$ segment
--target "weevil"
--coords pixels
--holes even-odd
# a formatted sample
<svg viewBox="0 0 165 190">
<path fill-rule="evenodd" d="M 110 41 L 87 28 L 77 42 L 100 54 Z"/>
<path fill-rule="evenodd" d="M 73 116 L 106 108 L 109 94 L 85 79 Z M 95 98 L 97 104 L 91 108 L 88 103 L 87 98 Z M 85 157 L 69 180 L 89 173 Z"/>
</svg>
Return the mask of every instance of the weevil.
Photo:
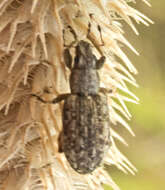
<svg viewBox="0 0 165 190">
<path fill-rule="evenodd" d="M 98 71 L 103 65 L 105 61 L 105 57 L 103 55 L 99 60 L 92 52 L 92 48 L 90 44 L 86 41 L 80 40 L 75 49 L 75 55 L 73 67 L 72 66 L 72 57 L 68 47 L 64 51 L 64 58 L 66 66 L 71 70 L 70 79 L 70 85 L 71 93 L 58 95 L 59 96 L 51 101 L 46 101 L 36 95 L 35 96 L 41 101 L 45 103 L 57 103 L 64 100 L 62 115 L 63 128 L 61 133 L 59 137 L 59 151 L 64 153 L 71 167 L 77 172 L 81 174 L 85 174 L 90 173 L 96 169 L 101 163 L 108 148 L 110 144 L 110 131 L 109 126 L 110 122 L 109 117 L 109 113 L 107 100 L 107 96 L 104 89 L 100 88 L 100 81 Z"/>
</svg>

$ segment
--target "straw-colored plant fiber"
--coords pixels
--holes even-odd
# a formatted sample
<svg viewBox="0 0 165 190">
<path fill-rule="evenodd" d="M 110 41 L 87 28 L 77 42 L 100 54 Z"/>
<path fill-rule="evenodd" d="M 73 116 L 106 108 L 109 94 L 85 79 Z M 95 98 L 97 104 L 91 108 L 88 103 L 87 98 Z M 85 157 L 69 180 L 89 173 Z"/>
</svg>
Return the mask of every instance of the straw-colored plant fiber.
<svg viewBox="0 0 165 190">
<path fill-rule="evenodd" d="M 138 33 L 132 22 L 133 19 L 138 23 L 142 23 L 148 26 L 152 21 L 136 10 L 129 5 L 130 1 L 122 0 L 1 0 L 0 3 L 0 190 L 71 190 L 88 189 L 90 190 L 103 189 L 102 184 L 108 184 L 115 190 L 119 189 L 102 166 L 95 170 L 92 174 L 82 175 L 78 174 L 71 168 L 66 159 L 64 154 L 58 152 L 58 137 L 62 127 L 61 117 L 62 103 L 57 105 L 43 104 L 30 94 L 36 94 L 46 100 L 51 100 L 60 94 L 70 92 L 69 85 L 69 71 L 64 64 L 63 53 L 64 47 L 63 30 L 66 30 L 65 35 L 66 43 L 70 43 L 73 39 L 73 35 L 67 29 L 68 24 L 73 28 L 77 35 L 78 40 L 84 40 L 89 42 L 93 46 L 93 50 L 96 56 L 100 57 L 102 55 L 106 56 L 106 62 L 103 69 L 100 72 L 101 86 L 113 90 L 112 94 L 108 95 L 109 114 L 112 127 L 118 123 L 125 127 L 130 133 L 134 135 L 131 129 L 125 120 L 129 120 L 131 116 L 124 102 L 138 103 L 138 99 L 127 87 L 127 83 L 137 86 L 136 82 L 132 75 L 138 73 L 135 68 L 122 50 L 122 45 L 128 46 L 138 55 L 136 51 L 123 36 L 124 32 L 120 21 L 123 20 L 131 27 L 136 34 Z M 112 144 L 104 160 L 104 164 L 114 165 L 125 173 L 130 172 L 133 174 L 137 170 L 118 149 L 115 144 L 116 139 L 126 144 L 125 140 L 110 126 Z M 100 34 L 98 30 L 98 24 L 100 27 L 104 45 L 100 47 L 101 41 Z M 87 38 L 88 26 L 91 22 L 91 30 Z M 74 48 L 71 48 L 73 56 L 74 56 Z M 142 0 L 147 4 L 149 5 L 148 1 Z M 49 64 L 43 61 L 47 60 Z"/>
</svg>

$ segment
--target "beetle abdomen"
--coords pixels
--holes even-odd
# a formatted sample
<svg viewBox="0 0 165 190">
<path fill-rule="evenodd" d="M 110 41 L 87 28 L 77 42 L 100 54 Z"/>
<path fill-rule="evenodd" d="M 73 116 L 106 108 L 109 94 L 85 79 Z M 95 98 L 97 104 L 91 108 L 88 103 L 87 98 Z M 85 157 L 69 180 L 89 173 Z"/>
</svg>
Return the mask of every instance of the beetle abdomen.
<svg viewBox="0 0 165 190">
<path fill-rule="evenodd" d="M 96 168 L 98 167 L 101 162 L 108 147 L 109 143 L 110 136 L 109 131 L 109 115 L 107 103 L 107 97 L 103 94 L 98 94 L 94 96 L 85 96 L 71 95 L 66 99 L 64 103 L 63 114 L 63 127 L 62 148 L 68 161 L 72 167 L 78 172 L 83 174 L 92 172 Z"/>
</svg>

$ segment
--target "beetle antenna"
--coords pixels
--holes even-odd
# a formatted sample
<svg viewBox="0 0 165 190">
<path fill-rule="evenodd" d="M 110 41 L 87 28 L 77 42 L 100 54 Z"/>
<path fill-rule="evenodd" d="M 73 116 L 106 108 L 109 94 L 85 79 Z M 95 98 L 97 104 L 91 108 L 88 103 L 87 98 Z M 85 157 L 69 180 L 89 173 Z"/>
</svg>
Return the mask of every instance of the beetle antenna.
<svg viewBox="0 0 165 190">
<path fill-rule="evenodd" d="M 102 44 L 100 44 L 100 46 L 104 46 L 104 43 L 102 35 L 101 28 L 99 24 L 97 27 L 100 34 L 100 36 Z"/>
<path fill-rule="evenodd" d="M 100 46 L 104 46 L 104 43 L 101 29 L 100 25 L 97 25 L 97 28 L 100 34 L 101 43 Z M 89 21 L 88 26 L 87 37 L 91 36 L 90 35 L 91 29 L 91 24 Z M 93 15 L 95 14 L 91 13 L 90 12 L 89 16 L 92 20 L 93 19 Z"/>
<path fill-rule="evenodd" d="M 68 45 L 65 44 L 65 29 L 63 29 L 63 35 L 64 43 L 64 47 L 66 47 L 70 48 L 71 47 L 78 41 L 76 32 L 75 32 L 73 28 L 69 25 L 67 28 L 69 29 L 74 38 L 74 41 L 73 41 Z"/>
</svg>

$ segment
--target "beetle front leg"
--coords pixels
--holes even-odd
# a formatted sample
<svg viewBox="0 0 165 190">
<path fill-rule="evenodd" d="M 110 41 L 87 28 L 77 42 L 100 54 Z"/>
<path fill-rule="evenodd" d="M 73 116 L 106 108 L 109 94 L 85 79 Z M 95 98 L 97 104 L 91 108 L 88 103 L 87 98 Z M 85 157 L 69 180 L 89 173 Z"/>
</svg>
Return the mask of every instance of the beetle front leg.
<svg viewBox="0 0 165 190">
<path fill-rule="evenodd" d="M 41 97 L 34 94 L 31 95 L 35 97 L 38 99 L 38 100 L 44 103 L 53 104 L 59 103 L 61 101 L 66 99 L 70 94 L 68 93 L 66 94 L 62 94 L 57 97 L 54 99 L 50 101 L 47 101 L 41 98 Z"/>
<path fill-rule="evenodd" d="M 105 56 L 101 56 L 103 57 L 99 57 L 101 58 L 97 60 L 96 65 L 96 69 L 98 69 L 102 68 L 103 64 L 104 65 L 106 57 Z"/>
<path fill-rule="evenodd" d="M 64 61 L 66 66 L 71 70 L 72 70 L 72 57 L 68 48 L 64 50 Z"/>
</svg>

